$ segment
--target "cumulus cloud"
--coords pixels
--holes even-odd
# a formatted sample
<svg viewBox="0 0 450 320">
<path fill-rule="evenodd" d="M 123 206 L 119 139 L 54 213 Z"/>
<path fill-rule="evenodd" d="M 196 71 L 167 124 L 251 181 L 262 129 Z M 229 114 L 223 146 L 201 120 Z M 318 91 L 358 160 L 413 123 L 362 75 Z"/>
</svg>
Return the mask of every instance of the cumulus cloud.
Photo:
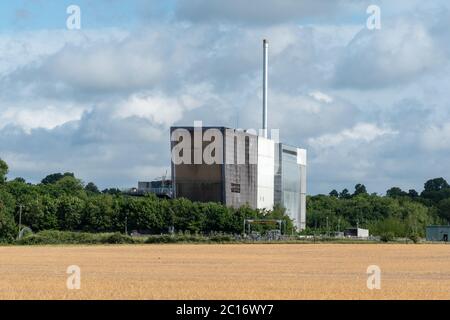
<svg viewBox="0 0 450 320">
<path fill-rule="evenodd" d="M 434 40 L 432 36 L 421 22 L 400 18 L 398 21 L 387 23 L 379 30 L 373 31 L 366 29 L 361 30 L 342 52 L 340 60 L 336 63 L 336 70 L 334 82 L 337 87 L 354 87 L 364 89 L 370 89 L 393 86 L 416 79 L 425 73 L 440 66 L 443 61 L 444 57 L 439 46 Z"/>
<path fill-rule="evenodd" d="M 421 137 L 421 142 L 423 149 L 429 152 L 438 151 L 450 151 L 450 124 L 446 123 L 441 125 L 434 125 L 426 128 Z"/>
<path fill-rule="evenodd" d="M 403 2 L 402 6 L 382 0 L 382 31 L 365 31 L 365 1 L 328 2 L 322 1 L 258 1 L 257 5 L 242 1 L 194 1 L 176 2 L 172 18 L 162 21 L 153 17 L 151 24 L 131 30 L 108 29 L 71 32 L 56 30 L 18 32 L 0 35 L 0 154 L 11 166 L 11 176 L 22 176 L 35 182 L 54 171 L 74 171 L 85 180 L 95 180 L 101 187 L 134 185 L 139 180 L 152 179 L 170 169 L 169 130 L 170 125 L 192 125 L 194 120 L 202 120 L 204 124 L 256 129 L 261 126 L 262 38 L 268 38 L 270 43 L 269 92 L 269 127 L 280 129 L 281 141 L 309 149 L 309 189 L 311 193 L 326 192 L 334 188 L 350 188 L 358 182 L 366 183 L 370 191 L 383 192 L 392 185 L 420 188 L 424 180 L 436 176 L 446 176 L 450 129 L 446 124 L 450 118 L 447 95 L 450 78 L 447 14 L 432 10 L 419 10 L 412 20 L 404 19 L 404 12 L 415 12 L 418 2 Z M 301 24 L 308 16 L 322 23 Z M 354 14 L 360 12 L 355 19 L 340 18 Z"/>
<path fill-rule="evenodd" d="M 83 109 L 72 106 L 66 106 L 63 108 L 50 105 L 38 109 L 34 108 L 19 107 L 7 108 L 0 114 L 0 129 L 5 127 L 7 125 L 14 125 L 23 128 L 27 133 L 31 133 L 31 129 L 39 128 L 52 129 L 68 122 L 80 119 L 83 112 Z"/>
<path fill-rule="evenodd" d="M 330 96 L 320 91 L 314 91 L 309 94 L 309 95 L 315 99 L 320 102 L 330 103 L 333 102 L 333 98 Z"/>
<path fill-rule="evenodd" d="M 320 148 L 339 147 L 339 145 L 347 143 L 354 141 L 358 141 L 362 143 L 366 143 L 371 142 L 377 138 L 389 134 L 398 134 L 394 130 L 378 127 L 377 125 L 370 123 L 357 123 L 353 128 L 347 129 L 337 133 L 323 135 L 316 138 L 309 138 L 309 145 L 313 148 Z"/>
</svg>

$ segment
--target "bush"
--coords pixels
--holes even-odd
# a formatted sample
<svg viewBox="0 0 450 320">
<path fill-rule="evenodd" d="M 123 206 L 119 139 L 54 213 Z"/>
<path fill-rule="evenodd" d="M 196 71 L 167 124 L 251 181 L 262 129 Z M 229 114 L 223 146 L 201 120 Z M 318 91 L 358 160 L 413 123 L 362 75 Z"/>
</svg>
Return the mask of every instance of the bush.
<svg viewBox="0 0 450 320">
<path fill-rule="evenodd" d="M 146 239 L 145 243 L 149 244 L 160 243 L 176 243 L 178 242 L 178 238 L 176 236 L 166 235 L 161 235 L 159 236 L 150 236 Z"/>
<path fill-rule="evenodd" d="M 216 235 L 211 237 L 210 236 L 210 241 L 213 242 L 221 243 L 230 242 L 234 241 L 233 237 L 229 235 Z"/>
<path fill-rule="evenodd" d="M 380 235 L 380 240 L 383 242 L 389 242 L 394 240 L 394 234 L 391 232 L 386 232 Z"/>
<path fill-rule="evenodd" d="M 18 244 L 25 245 L 35 245 L 58 244 L 119 244 L 138 243 L 132 237 L 118 233 L 98 233 L 98 234 L 78 232 L 67 232 L 50 230 L 52 231 L 44 231 L 34 234 L 30 234 L 17 241 Z"/>
<path fill-rule="evenodd" d="M 113 244 L 132 244 L 137 242 L 131 237 L 130 236 L 119 233 L 113 233 L 113 234 L 106 236 L 103 240 L 102 238 L 102 243 Z"/>
<path fill-rule="evenodd" d="M 150 236 L 146 239 L 145 243 L 149 244 L 162 243 L 207 243 L 212 242 L 221 243 L 234 241 L 233 240 L 232 236 L 226 235 L 216 235 L 209 237 L 199 235 L 181 234 L 175 235 L 164 235 Z"/>
<path fill-rule="evenodd" d="M 17 241 L 18 244 L 27 245 L 32 245 L 57 244 L 91 244 L 98 243 L 99 235 L 91 234 L 87 233 L 69 232 L 65 232 L 52 230 L 48 230 L 33 234 L 27 235 L 21 239 Z"/>
<path fill-rule="evenodd" d="M 408 238 L 412 241 L 414 242 L 412 243 L 418 243 L 420 241 L 420 237 L 416 234 L 410 234 Z"/>
</svg>

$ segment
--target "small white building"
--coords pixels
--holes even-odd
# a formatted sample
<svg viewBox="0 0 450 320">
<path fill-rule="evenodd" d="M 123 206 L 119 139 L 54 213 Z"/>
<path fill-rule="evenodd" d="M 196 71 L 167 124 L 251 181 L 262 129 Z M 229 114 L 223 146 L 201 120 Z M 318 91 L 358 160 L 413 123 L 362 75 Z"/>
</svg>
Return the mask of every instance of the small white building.
<svg viewBox="0 0 450 320">
<path fill-rule="evenodd" d="M 370 237 L 369 236 L 369 231 L 368 229 L 356 228 L 349 228 L 344 231 L 344 236 L 347 237 L 366 238 Z"/>
</svg>

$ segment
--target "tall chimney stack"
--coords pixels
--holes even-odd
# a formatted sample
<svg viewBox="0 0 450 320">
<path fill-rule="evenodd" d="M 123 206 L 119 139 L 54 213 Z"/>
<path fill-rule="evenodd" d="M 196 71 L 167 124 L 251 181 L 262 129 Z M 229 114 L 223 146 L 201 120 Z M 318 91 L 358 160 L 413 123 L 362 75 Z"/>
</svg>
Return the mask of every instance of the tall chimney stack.
<svg viewBox="0 0 450 320">
<path fill-rule="evenodd" d="M 267 118 L 267 114 L 268 110 L 267 108 L 268 86 L 268 41 L 264 38 L 263 45 L 263 125 L 262 130 L 263 128 L 263 135 L 266 139 L 268 137 Z"/>
</svg>

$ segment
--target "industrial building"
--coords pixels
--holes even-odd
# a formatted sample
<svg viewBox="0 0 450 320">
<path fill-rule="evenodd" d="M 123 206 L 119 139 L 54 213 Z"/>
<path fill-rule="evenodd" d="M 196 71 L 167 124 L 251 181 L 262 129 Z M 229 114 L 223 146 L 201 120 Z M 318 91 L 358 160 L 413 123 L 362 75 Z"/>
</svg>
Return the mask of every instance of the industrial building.
<svg viewBox="0 0 450 320">
<path fill-rule="evenodd" d="M 448 242 L 449 240 L 450 230 L 450 226 L 448 225 L 434 225 L 432 226 L 427 226 L 426 229 L 426 240 L 429 241 L 439 241 Z"/>
<path fill-rule="evenodd" d="M 368 229 L 356 228 L 349 228 L 345 230 L 344 231 L 344 236 L 347 237 L 366 238 L 370 237 L 369 236 L 369 231 Z"/>
<path fill-rule="evenodd" d="M 219 202 L 231 207 L 238 208 L 244 205 L 248 205 L 253 208 L 272 210 L 277 203 L 286 209 L 286 213 L 295 223 L 296 227 L 300 230 L 305 229 L 306 205 L 306 150 L 296 148 L 247 132 L 224 127 L 208 127 L 204 128 L 188 127 L 171 127 L 171 146 L 174 151 L 182 140 L 190 150 L 183 150 L 189 156 L 183 155 L 184 159 L 182 163 L 172 162 L 172 176 L 174 197 L 184 197 L 193 201 L 210 202 Z M 200 136 L 210 135 L 209 132 L 214 131 L 223 136 L 223 141 L 215 148 L 220 160 L 212 164 L 205 163 L 204 159 L 199 163 L 195 163 L 195 153 L 204 154 L 211 144 L 202 140 L 202 149 L 196 149 L 194 141 L 195 130 L 201 130 Z"/>
<path fill-rule="evenodd" d="M 212 202 L 219 202 L 231 207 L 238 208 L 244 205 L 248 205 L 253 208 L 272 210 L 276 204 L 286 209 L 286 213 L 293 221 L 298 230 L 304 229 L 306 222 L 306 173 L 307 155 L 306 150 L 284 144 L 268 138 L 267 121 L 268 57 L 268 42 L 264 39 L 263 72 L 263 114 L 262 129 L 260 133 L 250 130 L 240 130 L 224 127 L 203 127 L 201 122 L 189 127 L 185 126 L 172 127 L 170 131 L 171 138 L 173 194 L 175 198 L 184 197 L 193 201 Z"/>
<path fill-rule="evenodd" d="M 162 180 L 158 180 L 149 182 L 145 181 L 139 181 L 137 189 L 131 194 L 138 195 L 144 195 L 150 193 L 152 193 L 161 198 L 173 198 L 172 181 L 164 179 Z"/>
</svg>

